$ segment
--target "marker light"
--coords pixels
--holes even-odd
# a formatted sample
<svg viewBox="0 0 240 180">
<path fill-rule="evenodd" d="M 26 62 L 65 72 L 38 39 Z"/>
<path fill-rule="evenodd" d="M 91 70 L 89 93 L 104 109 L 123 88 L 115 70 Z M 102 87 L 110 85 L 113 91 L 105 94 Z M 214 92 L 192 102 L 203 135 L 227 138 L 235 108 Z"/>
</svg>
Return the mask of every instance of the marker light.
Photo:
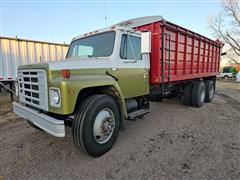
<svg viewBox="0 0 240 180">
<path fill-rule="evenodd" d="M 69 69 L 63 69 L 62 71 L 61 69 L 61 74 L 63 78 L 68 78 L 72 75 L 71 74 Z"/>
</svg>

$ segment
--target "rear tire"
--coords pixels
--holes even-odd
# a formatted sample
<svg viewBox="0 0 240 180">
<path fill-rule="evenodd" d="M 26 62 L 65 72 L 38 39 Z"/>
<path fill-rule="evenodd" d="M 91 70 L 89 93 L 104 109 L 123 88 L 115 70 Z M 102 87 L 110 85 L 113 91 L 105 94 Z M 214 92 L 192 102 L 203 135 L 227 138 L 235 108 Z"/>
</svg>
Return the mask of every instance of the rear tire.
<svg viewBox="0 0 240 180">
<path fill-rule="evenodd" d="M 213 81 L 212 80 L 208 80 L 205 82 L 206 90 L 205 102 L 212 102 L 214 96 L 215 90 L 215 86 Z"/>
<path fill-rule="evenodd" d="M 107 95 L 93 95 L 85 100 L 80 107 L 76 114 L 72 124 L 72 133 L 75 145 L 80 150 L 84 153 L 94 157 L 98 157 L 104 154 L 110 150 L 115 142 L 119 132 L 120 126 L 120 121 L 121 115 L 119 107 L 116 101 L 111 97 Z"/>
<path fill-rule="evenodd" d="M 192 83 L 188 83 L 190 84 L 186 84 L 184 87 L 183 94 L 183 104 L 187 106 L 191 106 L 192 104 L 192 92 L 193 84 Z"/>
<path fill-rule="evenodd" d="M 206 88 L 205 84 L 202 82 L 197 82 L 193 85 L 192 94 L 192 106 L 196 107 L 200 107 L 203 106 L 204 102 L 205 102 Z"/>
</svg>

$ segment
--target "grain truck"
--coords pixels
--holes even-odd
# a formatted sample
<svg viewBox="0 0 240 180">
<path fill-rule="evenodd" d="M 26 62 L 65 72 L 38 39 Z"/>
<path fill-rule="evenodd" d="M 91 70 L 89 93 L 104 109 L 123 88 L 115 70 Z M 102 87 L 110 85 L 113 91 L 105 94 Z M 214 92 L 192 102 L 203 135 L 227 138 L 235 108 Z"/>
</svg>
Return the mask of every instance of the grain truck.
<svg viewBox="0 0 240 180">
<path fill-rule="evenodd" d="M 163 98 L 174 96 L 182 97 L 183 104 L 189 106 L 200 107 L 207 103 L 212 101 L 214 95 L 216 78 L 219 68 L 222 43 L 218 41 L 214 41 L 197 33 L 172 23 L 159 16 L 148 16 L 125 21 L 104 29 L 93 31 L 74 38 L 71 43 L 65 60 L 60 62 L 53 62 L 25 65 L 18 67 L 19 102 L 13 102 L 14 112 L 24 118 L 34 127 L 42 130 L 56 137 L 65 137 L 65 126 L 70 126 L 74 142 L 77 148 L 90 156 L 99 157 L 110 150 L 117 138 L 120 129 L 124 127 L 124 120 L 135 120 L 150 112 L 150 99 L 159 100 Z"/>
</svg>

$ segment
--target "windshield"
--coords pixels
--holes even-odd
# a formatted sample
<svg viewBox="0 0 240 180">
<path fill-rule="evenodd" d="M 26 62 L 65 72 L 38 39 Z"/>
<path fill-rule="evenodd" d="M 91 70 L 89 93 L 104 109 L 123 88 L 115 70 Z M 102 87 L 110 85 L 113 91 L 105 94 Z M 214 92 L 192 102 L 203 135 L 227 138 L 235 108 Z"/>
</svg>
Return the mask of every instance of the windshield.
<svg viewBox="0 0 240 180">
<path fill-rule="evenodd" d="M 109 31 L 111 32 L 107 32 L 91 36 L 76 40 L 71 43 L 67 57 L 67 58 L 74 57 L 88 56 L 91 57 L 106 57 L 111 55 L 113 51 L 114 44 L 115 38 L 115 31 Z"/>
</svg>

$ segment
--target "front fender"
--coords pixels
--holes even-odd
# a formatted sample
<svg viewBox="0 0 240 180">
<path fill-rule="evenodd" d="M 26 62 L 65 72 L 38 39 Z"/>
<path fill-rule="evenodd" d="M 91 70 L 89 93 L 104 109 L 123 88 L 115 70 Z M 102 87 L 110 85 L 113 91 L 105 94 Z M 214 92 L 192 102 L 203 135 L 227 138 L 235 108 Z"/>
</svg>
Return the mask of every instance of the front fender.
<svg viewBox="0 0 240 180">
<path fill-rule="evenodd" d="M 69 78 L 54 78 L 50 80 L 49 84 L 49 88 L 52 87 L 57 87 L 60 89 L 61 93 L 61 107 L 59 108 L 51 107 L 49 103 L 49 111 L 53 113 L 65 115 L 72 114 L 74 111 L 76 104 L 77 99 L 79 94 L 82 89 L 93 87 L 110 86 L 114 87 L 118 94 L 118 96 L 121 102 L 122 109 L 125 115 L 127 114 L 124 98 L 120 88 L 116 80 L 111 77 L 107 75 L 80 75 L 76 76 L 72 76 Z"/>
</svg>

